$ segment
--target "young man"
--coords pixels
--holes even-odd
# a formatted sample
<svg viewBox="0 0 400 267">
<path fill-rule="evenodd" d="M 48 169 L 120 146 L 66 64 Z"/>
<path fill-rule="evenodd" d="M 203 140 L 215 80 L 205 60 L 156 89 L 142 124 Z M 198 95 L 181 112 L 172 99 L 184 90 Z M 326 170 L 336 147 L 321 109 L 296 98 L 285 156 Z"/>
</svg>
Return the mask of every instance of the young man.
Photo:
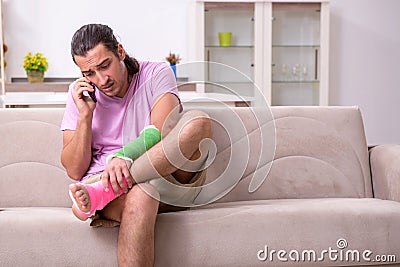
<svg viewBox="0 0 400 267">
<path fill-rule="evenodd" d="M 67 105 L 61 128 L 63 132 L 63 147 L 61 159 L 69 177 L 82 183 L 72 184 L 69 189 L 76 204 L 73 208 L 75 215 L 78 208 L 81 212 L 88 212 L 91 207 L 90 195 L 84 184 L 101 181 L 105 193 L 113 189 L 116 198 L 100 212 L 101 217 L 120 223 L 118 242 L 118 266 L 152 266 L 154 262 L 154 233 L 155 221 L 159 206 L 158 195 L 162 200 L 165 189 L 159 181 L 164 178 L 177 185 L 198 187 L 204 183 L 205 173 L 202 169 L 207 155 L 199 150 L 200 142 L 211 137 L 211 124 L 207 115 L 199 111 L 192 111 L 181 114 L 181 106 L 173 73 L 167 64 L 152 62 L 139 62 L 127 54 L 122 45 L 116 39 L 111 28 L 100 24 L 83 25 L 74 35 L 71 44 L 71 53 L 74 61 L 80 69 L 83 76 L 70 85 Z M 147 152 L 133 161 L 124 157 L 112 156 L 115 152 L 126 146 L 128 142 L 139 137 L 141 131 L 151 124 L 162 133 L 163 139 L 150 148 Z M 91 98 L 87 93 L 96 95 Z"/>
</svg>

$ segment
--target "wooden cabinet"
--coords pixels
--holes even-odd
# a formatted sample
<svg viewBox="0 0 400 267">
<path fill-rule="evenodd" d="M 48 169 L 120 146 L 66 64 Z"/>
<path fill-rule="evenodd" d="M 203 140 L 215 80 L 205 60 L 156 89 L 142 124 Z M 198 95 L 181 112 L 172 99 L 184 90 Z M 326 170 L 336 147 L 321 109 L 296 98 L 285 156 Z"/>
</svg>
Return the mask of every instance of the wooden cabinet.
<svg viewBox="0 0 400 267">
<path fill-rule="evenodd" d="M 205 61 L 204 74 L 204 92 L 213 92 L 234 94 L 252 99 L 252 106 L 262 105 L 266 101 L 270 105 L 328 105 L 328 98 L 329 22 L 329 1 L 278 1 L 230 1 L 196 0 L 196 60 Z M 220 43 L 219 36 L 220 32 L 231 32 L 231 39 L 230 44 Z"/>
</svg>

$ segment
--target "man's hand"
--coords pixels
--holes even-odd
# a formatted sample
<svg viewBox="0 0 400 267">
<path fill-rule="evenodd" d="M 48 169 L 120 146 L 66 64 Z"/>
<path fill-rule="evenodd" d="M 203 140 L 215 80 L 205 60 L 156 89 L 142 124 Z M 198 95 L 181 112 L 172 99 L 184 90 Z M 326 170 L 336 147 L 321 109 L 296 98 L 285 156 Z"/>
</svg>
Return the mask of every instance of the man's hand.
<svg viewBox="0 0 400 267">
<path fill-rule="evenodd" d="M 85 96 L 84 92 L 95 91 L 87 78 L 80 78 L 75 81 L 72 91 L 72 96 L 79 112 L 76 130 L 67 130 L 63 131 L 63 149 L 61 155 L 61 161 L 66 170 L 69 177 L 78 181 L 84 176 L 90 165 L 92 156 L 91 144 L 92 142 L 92 124 L 93 112 L 96 106 L 89 96 Z"/>
<path fill-rule="evenodd" d="M 106 168 L 101 176 L 102 183 L 106 193 L 109 189 L 109 180 L 113 190 L 116 194 L 120 194 L 120 187 L 124 193 L 128 193 L 128 189 L 132 188 L 134 181 L 131 175 L 129 170 L 131 163 L 123 159 L 116 157 L 114 157 L 108 164 Z M 127 187 L 124 182 L 124 178 L 125 176 L 128 186 Z"/>
<path fill-rule="evenodd" d="M 86 90 L 86 92 L 94 92 L 95 89 L 93 87 L 88 79 L 84 77 L 77 79 L 74 86 L 73 97 L 75 103 L 81 115 L 91 115 L 96 107 L 96 103 L 88 96 L 83 94 Z"/>
</svg>

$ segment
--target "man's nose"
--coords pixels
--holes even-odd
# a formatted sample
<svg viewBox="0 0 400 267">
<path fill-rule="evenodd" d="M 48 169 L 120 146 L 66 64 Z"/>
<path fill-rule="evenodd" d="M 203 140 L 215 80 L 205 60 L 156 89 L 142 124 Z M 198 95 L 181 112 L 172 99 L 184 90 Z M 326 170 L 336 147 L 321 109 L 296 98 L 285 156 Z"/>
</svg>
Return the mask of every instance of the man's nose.
<svg viewBox="0 0 400 267">
<path fill-rule="evenodd" d="M 98 81 L 98 84 L 101 86 L 105 85 L 107 83 L 108 77 L 108 76 L 101 72 L 97 72 L 96 77 Z"/>
</svg>

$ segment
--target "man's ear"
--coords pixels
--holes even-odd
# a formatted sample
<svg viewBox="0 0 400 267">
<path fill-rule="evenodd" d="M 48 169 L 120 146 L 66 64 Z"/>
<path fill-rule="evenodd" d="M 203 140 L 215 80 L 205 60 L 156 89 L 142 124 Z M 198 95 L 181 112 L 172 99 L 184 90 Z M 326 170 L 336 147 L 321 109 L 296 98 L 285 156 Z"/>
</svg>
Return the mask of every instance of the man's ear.
<svg viewBox="0 0 400 267">
<path fill-rule="evenodd" d="M 118 54 L 121 61 L 123 61 L 125 59 L 126 55 L 126 53 L 122 45 L 122 44 L 119 43 L 118 46 Z"/>
</svg>

